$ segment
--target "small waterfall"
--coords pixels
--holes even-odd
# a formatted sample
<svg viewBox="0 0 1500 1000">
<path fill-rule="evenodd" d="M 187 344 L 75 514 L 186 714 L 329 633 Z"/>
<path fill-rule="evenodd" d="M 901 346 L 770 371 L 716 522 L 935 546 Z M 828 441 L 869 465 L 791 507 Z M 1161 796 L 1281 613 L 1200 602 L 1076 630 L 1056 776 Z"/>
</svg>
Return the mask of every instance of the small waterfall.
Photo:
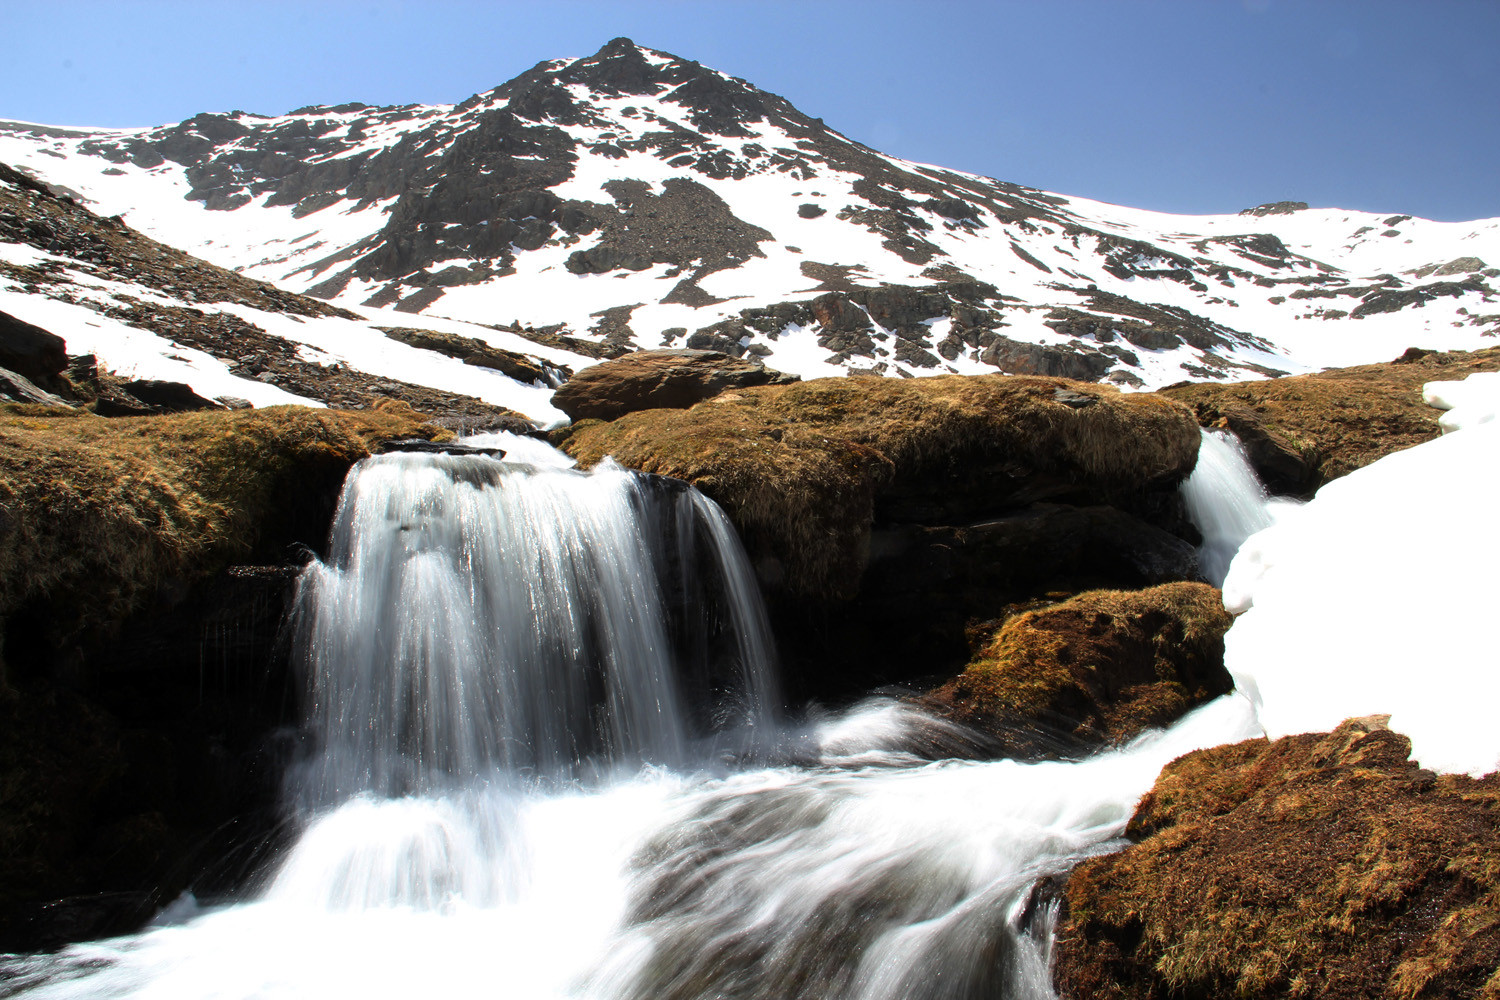
<svg viewBox="0 0 1500 1000">
<path fill-rule="evenodd" d="M 1203 536 L 1203 542 L 1199 549 L 1200 570 L 1204 579 L 1216 586 L 1222 585 L 1235 554 L 1247 537 L 1273 524 L 1271 503 L 1247 456 L 1243 445 L 1231 431 L 1203 429 L 1196 467 L 1181 489 L 1190 518 Z"/>
<path fill-rule="evenodd" d="M 590 473 L 512 464 L 481 456 L 390 454 L 362 461 L 347 479 L 332 532 L 329 558 L 307 568 L 298 593 L 297 631 L 309 678 L 310 723 L 320 743 L 317 757 L 298 779 L 305 806 L 327 806 L 361 793 L 394 796 L 450 788 L 496 774 L 551 779 L 575 778 L 586 764 L 654 762 L 678 767 L 692 763 L 697 730 L 682 698 L 685 681 L 697 696 L 733 703 L 714 720 L 722 728 L 767 726 L 773 704 L 771 643 L 737 542 L 717 508 L 685 485 L 641 477 L 608 464 Z M 735 664 L 730 681 L 714 675 L 709 651 Z M 691 605 L 674 615 L 663 591 L 692 596 Z M 692 663 L 678 663 L 683 646 Z"/>
<path fill-rule="evenodd" d="M 78 1000 L 106 997 L 520 997 L 604 1000 L 966 1000 L 981 997 L 1053 1000 L 1048 962 L 1057 906 L 1048 878 L 1117 843 L 1136 802 L 1166 762 L 1194 748 L 1251 735 L 1256 721 L 1245 699 L 1229 695 L 1130 745 L 1078 762 L 983 761 L 984 741 L 909 704 L 879 699 L 792 725 L 777 720 L 769 635 L 754 582 L 724 514 L 686 485 L 604 466 L 586 474 L 560 467 L 556 452 L 536 450 L 525 465 L 472 456 L 390 455 L 363 461 L 347 479 L 326 559 L 304 571 L 295 623 L 308 674 L 313 754 L 288 780 L 303 828 L 297 842 L 253 897 L 203 907 L 186 898 L 140 934 L 33 956 L 0 956 L 0 997 Z M 758 751 L 785 743 L 797 751 L 768 759 Z"/>
</svg>

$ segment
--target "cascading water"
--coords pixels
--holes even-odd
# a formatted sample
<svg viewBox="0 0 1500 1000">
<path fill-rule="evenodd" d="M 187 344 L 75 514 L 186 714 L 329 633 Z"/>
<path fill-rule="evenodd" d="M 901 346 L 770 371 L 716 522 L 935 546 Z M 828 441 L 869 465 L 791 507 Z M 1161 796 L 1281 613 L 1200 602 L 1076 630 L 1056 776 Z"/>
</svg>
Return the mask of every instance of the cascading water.
<svg viewBox="0 0 1500 1000">
<path fill-rule="evenodd" d="M 1204 579 L 1217 586 L 1222 585 L 1234 556 L 1246 539 L 1273 523 L 1276 504 L 1290 502 L 1270 500 L 1247 457 L 1243 444 L 1231 431 L 1203 429 L 1201 435 L 1197 466 L 1182 487 L 1182 494 L 1190 517 L 1204 538 L 1199 550 L 1199 567 Z"/>
<path fill-rule="evenodd" d="M 322 750 L 303 781 L 314 805 L 336 803 L 362 791 L 391 796 L 432 790 L 501 774 L 568 779 L 587 761 L 688 765 L 691 733 L 680 698 L 671 617 L 662 592 L 664 583 L 689 592 L 724 593 L 740 666 L 733 688 L 747 700 L 741 721 L 767 729 L 772 668 L 758 606 L 745 598 L 743 568 L 732 552 L 721 513 L 694 491 L 657 484 L 611 466 L 588 474 L 503 463 L 487 457 L 393 454 L 365 461 L 349 480 L 335 520 L 329 562 L 311 566 L 300 584 L 298 626 L 312 685 L 310 702 Z M 694 573 L 698 538 L 707 537 L 721 583 Z M 699 614 L 692 645 L 710 641 Z"/>
<path fill-rule="evenodd" d="M 304 831 L 255 897 L 202 909 L 185 899 L 142 934 L 0 961 L 0 994 L 33 997 L 588 997 L 612 1000 L 764 997 L 869 998 L 1050 997 L 1048 958 L 1053 907 L 1037 882 L 1110 845 L 1162 765 L 1188 749 L 1249 735 L 1255 724 L 1244 699 L 1227 697 L 1125 748 L 1072 764 L 932 759 L 974 747 L 966 733 L 907 704 L 878 699 L 797 727 L 775 725 L 769 643 L 753 582 L 722 513 L 694 492 L 606 467 L 589 475 L 541 467 L 553 458 L 538 453 L 529 467 L 474 457 L 389 456 L 363 463 L 347 484 L 327 562 L 308 569 L 296 621 L 307 655 L 314 754 L 288 778 Z"/>
</svg>

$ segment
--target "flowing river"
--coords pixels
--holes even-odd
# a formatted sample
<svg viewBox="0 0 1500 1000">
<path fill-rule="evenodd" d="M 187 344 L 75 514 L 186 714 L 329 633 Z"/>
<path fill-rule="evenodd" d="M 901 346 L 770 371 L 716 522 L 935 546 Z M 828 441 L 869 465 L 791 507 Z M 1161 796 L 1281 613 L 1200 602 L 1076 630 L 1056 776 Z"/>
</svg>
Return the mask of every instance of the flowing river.
<svg viewBox="0 0 1500 1000">
<path fill-rule="evenodd" d="M 724 514 L 693 489 L 606 465 L 586 474 L 558 466 L 551 455 L 508 440 L 514 462 L 479 456 L 387 455 L 362 461 L 348 477 L 326 560 L 306 569 L 293 624 L 307 674 L 306 728 L 316 747 L 287 775 L 286 805 L 300 835 L 254 891 L 206 906 L 185 896 L 138 935 L 75 945 L 55 954 L 0 958 L 0 996 L 77 998 L 582 997 L 623 999 L 1048 997 L 1054 900 L 1048 881 L 1086 856 L 1115 847 L 1138 798 L 1170 759 L 1193 749 L 1259 734 L 1248 702 L 1231 695 L 1122 748 L 1076 762 L 978 761 L 968 734 L 901 701 L 874 699 L 839 712 L 790 720 L 779 711 L 773 646 L 751 573 Z"/>
</svg>

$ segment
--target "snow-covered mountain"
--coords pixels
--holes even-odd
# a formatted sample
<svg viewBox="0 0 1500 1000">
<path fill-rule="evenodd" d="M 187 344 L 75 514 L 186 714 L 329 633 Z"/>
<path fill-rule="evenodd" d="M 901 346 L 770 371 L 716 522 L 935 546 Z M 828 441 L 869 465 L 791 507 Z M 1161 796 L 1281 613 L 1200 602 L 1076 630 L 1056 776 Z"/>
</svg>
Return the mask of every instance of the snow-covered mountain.
<svg viewBox="0 0 1500 1000">
<path fill-rule="evenodd" d="M 271 118 L 239 112 L 206 115 L 154 129 L 87 129 L 0 122 L 0 159 L 169 245 L 238 272 L 348 307 L 422 314 L 421 327 L 460 320 L 539 340 L 578 363 L 628 347 L 695 346 L 759 356 L 771 367 L 802 375 L 1038 372 L 1154 388 L 1183 378 L 1232 379 L 1389 359 L 1409 346 L 1449 349 L 1480 346 L 1500 331 L 1491 281 L 1500 274 L 1500 219 L 1452 224 L 1280 202 L 1228 216 L 1177 216 L 1106 205 L 889 157 L 848 139 L 771 93 L 689 61 L 616 39 L 588 58 L 550 61 L 456 106 L 314 107 Z"/>
</svg>

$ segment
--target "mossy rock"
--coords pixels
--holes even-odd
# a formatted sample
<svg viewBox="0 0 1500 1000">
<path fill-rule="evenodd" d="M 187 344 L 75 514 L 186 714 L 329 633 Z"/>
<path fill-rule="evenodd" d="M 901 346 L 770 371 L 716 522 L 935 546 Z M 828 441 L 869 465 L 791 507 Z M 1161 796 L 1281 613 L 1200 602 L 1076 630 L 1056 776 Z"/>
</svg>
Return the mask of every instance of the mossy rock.
<svg viewBox="0 0 1500 1000">
<path fill-rule="evenodd" d="M 181 590 L 231 561 L 261 556 L 275 562 L 289 541 L 319 544 L 333 500 L 349 467 L 388 439 L 444 434 L 401 403 L 379 409 L 344 412 L 285 406 L 249 411 L 210 411 L 109 419 L 78 410 L 28 406 L 0 406 L 0 616 L 9 617 L 24 607 L 31 611 L 24 626 L 29 643 L 60 650 L 102 633 L 154 601 L 164 583 Z"/>
<path fill-rule="evenodd" d="M 1231 622 L 1217 589 L 1201 583 L 1175 582 L 1136 591 L 1104 590 L 1085 592 L 1063 602 L 1015 614 L 979 642 L 977 654 L 961 675 L 933 692 L 927 700 L 958 721 L 986 730 L 1024 750 L 1038 733 L 1050 734 L 1061 747 L 1088 748 L 1123 742 L 1148 728 L 1168 725 L 1187 711 L 1232 689 L 1232 681 L 1223 665 L 1223 637 Z"/>
<path fill-rule="evenodd" d="M 1171 486 L 1186 476 L 1196 460 L 1198 429 L 1189 409 L 1164 398 L 1060 379 L 990 375 L 897 379 L 833 378 L 728 391 L 689 408 L 633 412 L 611 422 L 579 426 L 560 446 L 587 467 L 610 455 L 625 466 L 689 481 L 724 507 L 752 552 L 775 562 L 782 585 L 793 594 L 848 596 L 856 589 L 879 504 L 919 507 L 926 501 L 970 500 L 973 510 L 999 511 L 1050 498 L 1095 502 Z"/>
<path fill-rule="evenodd" d="M 1320 486 L 1389 454 L 1438 437 L 1441 412 L 1423 404 L 1421 389 L 1427 381 L 1461 380 L 1475 372 L 1500 370 L 1500 347 L 1471 352 L 1439 352 L 1412 350 L 1395 362 L 1327 370 L 1317 374 L 1238 383 L 1189 383 L 1161 389 L 1159 395 L 1192 406 L 1203 426 L 1228 428 L 1241 438 L 1260 477 L 1275 494 L 1309 496 Z"/>
<path fill-rule="evenodd" d="M 1500 994 L 1500 777 L 1436 776 L 1409 759 L 1410 743 L 1377 718 L 1346 722 L 1331 734 L 1302 734 L 1270 742 L 1263 739 L 1191 753 L 1168 765 L 1135 814 L 1129 832 L 1141 842 L 1119 853 L 1083 862 L 1066 884 L 1067 914 L 1059 929 L 1055 976 L 1063 997 L 1094 1000 L 1180 996 L 1212 1000 L 1251 997 L 1312 997 L 1329 1000 L 1492 997 Z"/>
</svg>

